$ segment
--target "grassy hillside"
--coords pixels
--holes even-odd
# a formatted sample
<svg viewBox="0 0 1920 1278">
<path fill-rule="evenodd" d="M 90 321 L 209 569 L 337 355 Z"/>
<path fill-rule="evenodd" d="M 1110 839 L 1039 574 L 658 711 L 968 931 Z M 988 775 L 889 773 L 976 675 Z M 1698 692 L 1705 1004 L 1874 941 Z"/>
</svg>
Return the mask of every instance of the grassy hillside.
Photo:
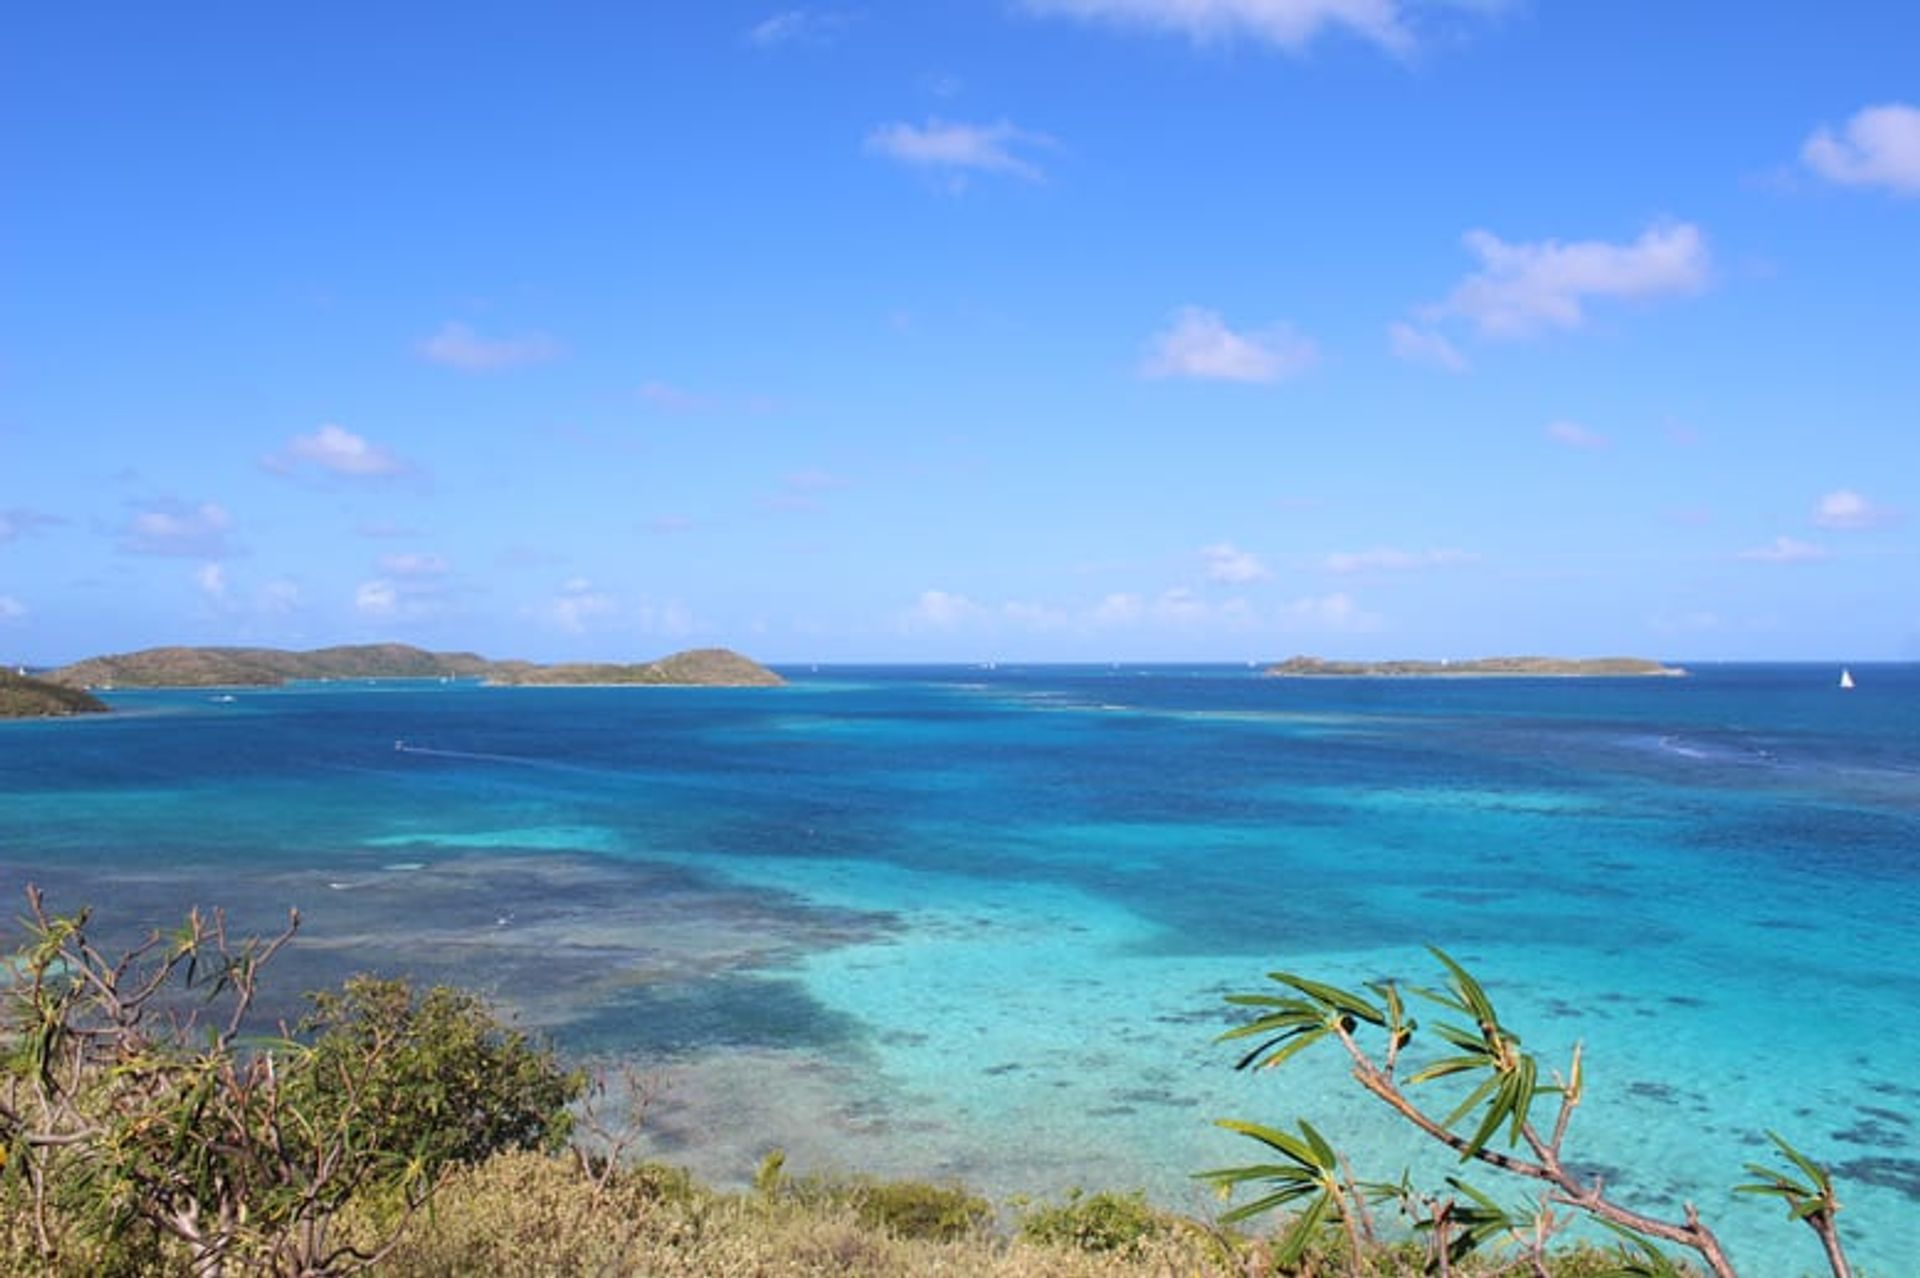
<svg viewBox="0 0 1920 1278">
<path fill-rule="evenodd" d="M 105 703 L 85 691 L 0 669 L 0 718 L 43 717 L 103 712 L 110 709 Z"/>
<path fill-rule="evenodd" d="M 590 684 L 688 685 L 719 686 L 774 686 L 783 682 L 779 676 L 739 654 L 725 649 L 700 649 L 678 653 L 654 662 L 630 664 L 608 663 L 571 663 L 547 666 L 500 662 L 487 674 L 490 682 L 527 685 Z"/>
<path fill-rule="evenodd" d="M 695 650 L 640 664 L 577 664 L 542 666 L 522 661 L 492 661 L 470 652 L 432 652 L 407 645 L 391 643 L 332 647 L 307 651 L 244 647 L 164 647 L 89 659 L 53 671 L 48 680 L 73 688 L 104 687 L 172 687 L 275 686 L 294 680 L 392 678 L 483 678 L 494 683 L 529 684 L 627 683 L 761 686 L 782 683 L 778 676 L 739 654 L 722 649 Z"/>
</svg>

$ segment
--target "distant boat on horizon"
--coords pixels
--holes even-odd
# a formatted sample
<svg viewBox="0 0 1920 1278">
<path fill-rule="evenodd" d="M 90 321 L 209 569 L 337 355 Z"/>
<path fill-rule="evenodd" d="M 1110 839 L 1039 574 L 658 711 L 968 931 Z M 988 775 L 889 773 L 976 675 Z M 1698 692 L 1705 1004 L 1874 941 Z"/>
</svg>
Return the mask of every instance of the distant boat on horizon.
<svg viewBox="0 0 1920 1278">
<path fill-rule="evenodd" d="M 1849 668 L 1843 668 L 1840 677 L 1838 686 L 1844 690 L 1850 690 L 1855 687 L 1855 683 Z"/>
</svg>

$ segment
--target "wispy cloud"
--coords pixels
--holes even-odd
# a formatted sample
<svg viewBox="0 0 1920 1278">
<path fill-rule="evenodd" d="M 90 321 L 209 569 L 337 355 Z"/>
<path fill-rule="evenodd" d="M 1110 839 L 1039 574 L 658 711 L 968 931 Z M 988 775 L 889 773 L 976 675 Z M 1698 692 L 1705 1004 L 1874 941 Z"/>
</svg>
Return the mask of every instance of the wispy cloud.
<svg viewBox="0 0 1920 1278">
<path fill-rule="evenodd" d="M 1450 340 L 1440 332 L 1401 321 L 1389 325 L 1388 333 L 1390 349 L 1394 356 L 1406 362 L 1428 366 L 1450 372 L 1462 372 L 1468 367 L 1467 361 Z"/>
<path fill-rule="evenodd" d="M 543 615 L 552 624 L 570 633 L 583 633 L 594 620 L 616 613 L 618 605 L 613 596 L 599 589 L 588 578 L 576 577 L 565 581 L 560 589 L 544 606 Z"/>
<path fill-rule="evenodd" d="M 561 353 L 561 347 L 553 338 L 537 333 L 498 338 L 483 336 L 464 323 L 447 322 L 438 332 L 417 344 L 417 352 L 430 362 L 469 372 L 486 372 L 539 363 L 554 359 Z"/>
<path fill-rule="evenodd" d="M 1551 422 L 1543 428 L 1543 434 L 1555 443 L 1571 449 L 1586 451 L 1596 451 L 1611 447 L 1611 438 L 1574 421 L 1562 419 Z"/>
<path fill-rule="evenodd" d="M 1818 526 L 1831 529 L 1861 529 L 1888 522 L 1893 518 L 1893 513 L 1871 501 L 1861 493 L 1851 489 L 1839 489 L 1824 494 L 1817 503 L 1812 515 L 1812 522 Z"/>
<path fill-rule="evenodd" d="M 452 571 L 447 560 L 438 554 L 423 552 L 406 552 L 386 555 L 380 558 L 379 565 L 382 572 L 390 576 L 411 579 L 428 579 L 444 577 Z"/>
<path fill-rule="evenodd" d="M 330 475 L 349 478 L 374 478 L 398 475 L 408 472 L 407 464 L 388 450 L 341 426 L 326 423 L 310 434 L 293 436 L 279 451 L 263 459 L 263 466 L 278 473 L 293 474 L 308 468 Z"/>
<path fill-rule="evenodd" d="M 0 622 L 13 622 L 24 618 L 30 611 L 27 606 L 14 596 L 8 595 L 0 595 Z"/>
<path fill-rule="evenodd" d="M 1769 544 L 1739 552 L 1737 558 L 1750 561 L 1783 564 L 1808 563 L 1827 558 L 1827 551 L 1820 546 L 1782 535 L 1777 537 Z"/>
<path fill-rule="evenodd" d="M 1242 584 L 1269 579 L 1272 574 L 1265 564 L 1254 554 L 1240 549 L 1231 543 L 1223 542 L 1203 547 L 1200 553 L 1205 563 L 1205 578 L 1210 581 L 1234 584 Z"/>
<path fill-rule="evenodd" d="M 1905 195 L 1920 195 L 1920 109 L 1901 103 L 1890 103 L 1861 109 L 1849 119 L 1838 134 L 1824 126 L 1808 137 L 1801 149 L 1801 159 L 1810 169 L 1831 181 L 1848 186 L 1877 186 Z"/>
<path fill-rule="evenodd" d="M 846 477 L 816 468 L 808 468 L 783 476 L 777 491 L 764 497 L 762 504 L 772 509 L 789 511 L 812 512 L 822 509 L 826 494 L 848 487 L 852 482 Z"/>
<path fill-rule="evenodd" d="M 1286 605 L 1281 615 L 1282 629 L 1307 630 L 1341 633 L 1366 633 L 1378 629 L 1383 620 L 1379 614 L 1366 610 L 1348 593 L 1337 592 L 1319 596 L 1298 597 Z"/>
<path fill-rule="evenodd" d="M 1169 327 L 1153 336 L 1140 370 L 1144 376 L 1160 378 L 1173 377 L 1269 384 L 1300 374 L 1319 360 L 1317 343 L 1283 323 L 1265 329 L 1236 332 L 1228 327 L 1219 313 L 1196 306 L 1184 306 L 1174 313 Z"/>
<path fill-rule="evenodd" d="M 1709 281 L 1709 254 L 1704 234 L 1691 223 L 1664 223 L 1650 227 L 1632 242 L 1619 244 L 1595 240 L 1567 242 L 1552 240 L 1510 243 L 1485 230 L 1470 230 L 1462 239 L 1481 267 L 1461 281 L 1443 302 L 1421 309 L 1425 320 L 1461 319 L 1490 338 L 1520 338 L 1551 330 L 1576 330 L 1586 323 L 1588 306 L 1597 299 L 1634 300 L 1697 294 Z"/>
<path fill-rule="evenodd" d="M 899 121 L 884 125 L 868 133 L 863 146 L 870 153 L 963 180 L 967 173 L 1005 174 L 1036 182 L 1044 178 L 1043 169 L 1023 152 L 1054 146 L 1051 136 L 1017 127 L 1005 119 L 991 124 L 969 124 L 930 118 L 923 127 Z"/>
<path fill-rule="evenodd" d="M 780 403 L 772 397 L 761 395 L 729 396 L 701 393 L 657 379 L 644 383 L 636 393 L 642 402 L 659 411 L 677 413 L 698 413 L 728 411 L 762 414 L 777 411 Z"/>
<path fill-rule="evenodd" d="M 1346 592 L 1297 597 L 1268 607 L 1238 595 L 1216 600 L 1188 586 L 1175 586 L 1153 593 L 1114 591 L 1086 604 L 1064 604 L 1019 600 L 993 604 L 963 594 L 936 589 L 924 591 L 896 620 L 899 632 L 909 635 L 968 633 L 973 635 L 1058 633 L 1064 631 L 1088 636 L 1127 633 L 1229 634 L 1233 635 L 1366 632 L 1378 627 L 1382 618 L 1363 608 Z"/>
<path fill-rule="evenodd" d="M 1402 0 L 1023 0 L 1028 11 L 1110 23 L 1183 36 L 1201 44 L 1243 37 L 1291 51 L 1301 50 L 1324 31 L 1341 28 L 1395 53 L 1406 53 L 1414 44 Z"/>
<path fill-rule="evenodd" d="M 809 7 L 796 7 L 774 13 L 751 27 L 746 34 L 748 42 L 759 48 L 770 49 L 797 44 L 826 42 L 837 36 L 852 21 L 852 15 L 838 10 L 825 10 Z"/>
<path fill-rule="evenodd" d="M 173 499 L 162 499 L 140 504 L 120 531 L 119 546 L 122 551 L 134 554 L 219 560 L 229 557 L 233 552 L 228 538 L 233 521 L 228 512 L 216 503 L 191 504 Z"/>
<path fill-rule="evenodd" d="M 1460 566 L 1477 562 L 1478 556 L 1462 550 L 1451 548 L 1412 550 L 1384 547 L 1358 552 L 1337 552 L 1327 555 L 1323 563 L 1325 570 L 1338 574 L 1383 573 L 1401 573 Z"/>
<path fill-rule="evenodd" d="M 67 521 L 55 516 L 23 508 L 0 509 L 0 543 L 6 543 L 42 527 L 60 524 Z"/>
<path fill-rule="evenodd" d="M 207 563 L 196 570 L 195 581 L 202 593 L 211 600 L 224 601 L 228 593 L 228 584 L 224 566 L 219 563 Z"/>
</svg>

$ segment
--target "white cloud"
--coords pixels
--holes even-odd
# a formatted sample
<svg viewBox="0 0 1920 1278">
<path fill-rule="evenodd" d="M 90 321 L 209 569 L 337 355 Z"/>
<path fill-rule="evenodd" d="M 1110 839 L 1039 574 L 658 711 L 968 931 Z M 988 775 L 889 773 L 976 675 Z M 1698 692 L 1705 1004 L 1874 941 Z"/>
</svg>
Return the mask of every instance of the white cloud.
<svg viewBox="0 0 1920 1278">
<path fill-rule="evenodd" d="M 1381 622 L 1379 615 L 1365 610 L 1349 595 L 1343 592 L 1298 598 L 1287 604 L 1280 620 L 1287 629 L 1343 632 L 1364 632 L 1377 629 Z"/>
<path fill-rule="evenodd" d="M 1107 595 L 1093 608 L 1091 616 L 1096 625 L 1122 625 L 1134 623 L 1144 615 L 1146 605 L 1139 595 L 1126 592 L 1115 592 Z"/>
<path fill-rule="evenodd" d="M 370 617 L 389 617 L 397 613 L 400 597 L 399 591 L 393 582 L 381 578 L 362 582 L 356 589 L 354 603 L 355 610 Z"/>
<path fill-rule="evenodd" d="M 935 589 L 923 591 L 913 606 L 903 617 L 903 626 L 909 631 L 923 629 L 950 630 L 984 616 L 987 610 L 966 596 Z"/>
<path fill-rule="evenodd" d="M 1218 312 L 1188 305 L 1175 312 L 1170 327 L 1155 335 L 1140 372 L 1149 377 L 1183 377 L 1268 384 L 1298 374 L 1317 362 L 1319 353 L 1315 342 L 1282 323 L 1263 331 L 1236 333 L 1227 327 Z"/>
<path fill-rule="evenodd" d="M 1551 422 L 1543 430 L 1544 436 L 1567 448 L 1590 451 L 1608 448 L 1611 443 L 1609 437 L 1575 422 L 1563 419 Z"/>
<path fill-rule="evenodd" d="M 748 41 L 758 47 L 768 49 L 791 44 L 829 40 L 848 24 L 849 15 L 839 12 L 818 10 L 802 7 L 777 12 L 751 27 L 747 34 Z"/>
<path fill-rule="evenodd" d="M 1410 50 L 1413 38 L 1404 20 L 1404 0 L 1024 0 L 1026 8 L 1036 13 L 1103 21 L 1185 36 L 1196 43 L 1208 43 L 1244 36 L 1295 52 L 1303 48 L 1324 30 L 1341 27 L 1396 54 Z"/>
<path fill-rule="evenodd" d="M 544 615 L 553 624 L 566 631 L 580 633 L 587 629 L 588 623 L 597 618 L 613 614 L 617 609 L 617 602 L 612 596 L 596 588 L 588 578 L 575 577 L 564 582 L 560 590 L 545 606 Z"/>
<path fill-rule="evenodd" d="M 223 566 L 217 563 L 207 563 L 195 572 L 195 580 L 203 594 L 214 601 L 221 601 L 226 598 L 228 591 L 228 584 Z"/>
<path fill-rule="evenodd" d="M 1827 558 L 1827 553 L 1822 547 L 1786 536 L 1778 536 L 1768 545 L 1739 552 L 1737 557 L 1743 560 L 1783 564 L 1812 562 Z"/>
<path fill-rule="evenodd" d="M 26 616 L 29 610 L 26 605 L 16 598 L 10 595 L 0 595 L 0 622 L 7 622 L 16 621 Z"/>
<path fill-rule="evenodd" d="M 120 548 L 127 553 L 214 560 L 227 558 L 232 552 L 227 537 L 232 521 L 227 511 L 216 503 L 189 504 L 170 499 L 148 502 L 133 515 L 121 532 Z"/>
<path fill-rule="evenodd" d="M 1273 575 L 1256 555 L 1239 549 L 1230 543 L 1223 542 L 1203 547 L 1200 553 L 1206 562 L 1205 577 L 1210 581 L 1241 584 L 1268 579 Z"/>
<path fill-rule="evenodd" d="M 267 468 L 290 474 L 306 464 L 333 475 L 356 478 L 388 476 L 405 472 L 407 465 L 389 451 L 338 425 L 329 423 L 322 425 L 311 434 L 294 436 L 279 452 L 265 459 Z"/>
<path fill-rule="evenodd" d="M 1452 372 L 1464 371 L 1468 366 L 1467 362 L 1452 342 L 1439 332 L 1404 322 L 1393 322 L 1388 329 L 1390 349 L 1396 357 L 1406 362 L 1424 365 Z"/>
<path fill-rule="evenodd" d="M 1812 518 L 1813 524 L 1830 529 L 1856 529 L 1870 527 L 1887 521 L 1892 516 L 1890 512 L 1872 502 L 1861 493 L 1850 489 L 1839 489 L 1824 494 L 1817 503 Z"/>
<path fill-rule="evenodd" d="M 1446 300 L 1422 312 L 1428 319 L 1457 318 L 1471 322 L 1484 337 L 1519 338 L 1552 329 L 1578 329 L 1586 320 L 1586 304 L 1595 299 L 1642 299 L 1698 293 L 1707 286 L 1710 259 L 1704 235 L 1691 223 L 1668 223 L 1652 226 L 1632 243 L 1616 244 L 1600 241 L 1509 243 L 1484 230 L 1469 231 L 1462 241 L 1480 262 L 1480 269 L 1460 282 Z"/>
<path fill-rule="evenodd" d="M 924 127 L 901 122 L 884 125 L 867 134 L 865 150 L 909 165 L 960 174 L 972 171 L 1009 174 L 1038 182 L 1044 177 L 1043 171 L 1031 160 L 1017 153 L 1017 149 L 1052 146 L 1053 139 L 1044 134 L 1021 129 L 1004 120 L 991 124 L 980 125 L 946 122 L 932 117 Z"/>
<path fill-rule="evenodd" d="M 418 353 L 428 361 L 470 372 L 485 372 L 548 361 L 558 356 L 561 348 L 551 337 L 536 333 L 507 338 L 492 338 L 481 335 L 464 323 L 448 322 L 432 336 L 421 341 L 417 347 Z"/>
<path fill-rule="evenodd" d="M 1443 548 L 1413 551 L 1385 547 L 1359 552 L 1336 552 L 1325 556 L 1324 567 L 1328 571 L 1342 575 L 1371 572 L 1403 572 L 1459 566 L 1476 562 L 1479 556 L 1457 549 Z"/>
<path fill-rule="evenodd" d="M 1920 194 L 1920 109 L 1899 102 L 1864 108 L 1848 119 L 1839 137 L 1823 126 L 1803 143 L 1801 157 L 1808 167 L 1833 182 L 1854 186 L 1882 186 L 1902 194 Z"/>
<path fill-rule="evenodd" d="M 420 552 L 408 552 L 382 556 L 379 562 L 382 573 L 392 577 L 415 579 L 443 577 L 450 572 L 450 564 L 439 554 Z"/>
</svg>

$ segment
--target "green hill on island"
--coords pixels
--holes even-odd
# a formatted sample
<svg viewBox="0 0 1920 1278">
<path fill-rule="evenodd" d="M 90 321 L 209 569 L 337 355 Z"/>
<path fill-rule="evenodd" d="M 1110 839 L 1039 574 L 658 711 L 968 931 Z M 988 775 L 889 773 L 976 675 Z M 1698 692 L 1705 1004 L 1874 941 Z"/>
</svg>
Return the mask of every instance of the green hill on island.
<svg viewBox="0 0 1920 1278">
<path fill-rule="evenodd" d="M 97 698 L 82 690 L 0 669 L 0 718 L 49 717 L 108 711 L 109 707 Z"/>
<path fill-rule="evenodd" d="M 730 686 L 775 686 L 784 682 L 776 673 L 729 649 L 711 648 L 685 651 L 648 663 L 565 663 L 545 666 L 516 662 L 496 662 L 486 673 L 487 682 L 499 684 L 536 685 L 593 685 L 608 684 Z"/>
<path fill-rule="evenodd" d="M 648 663 L 542 665 L 524 661 L 493 661 L 470 652 L 433 652 L 403 644 L 345 645 L 305 651 L 244 647 L 165 647 L 87 659 L 53 671 L 46 679 L 69 689 L 106 688 L 277 686 L 291 681 L 390 678 L 476 678 L 498 684 L 633 684 L 723 686 L 771 686 L 783 683 L 779 676 L 747 658 L 725 649 L 702 649 L 679 653 Z"/>
<path fill-rule="evenodd" d="M 1497 657 L 1457 661 L 1397 660 L 1374 662 L 1331 661 L 1309 656 L 1296 656 L 1268 668 L 1266 675 L 1278 677 L 1669 677 L 1686 675 L 1687 671 L 1645 658 L 1619 657 L 1569 659 L 1535 656 Z"/>
</svg>

